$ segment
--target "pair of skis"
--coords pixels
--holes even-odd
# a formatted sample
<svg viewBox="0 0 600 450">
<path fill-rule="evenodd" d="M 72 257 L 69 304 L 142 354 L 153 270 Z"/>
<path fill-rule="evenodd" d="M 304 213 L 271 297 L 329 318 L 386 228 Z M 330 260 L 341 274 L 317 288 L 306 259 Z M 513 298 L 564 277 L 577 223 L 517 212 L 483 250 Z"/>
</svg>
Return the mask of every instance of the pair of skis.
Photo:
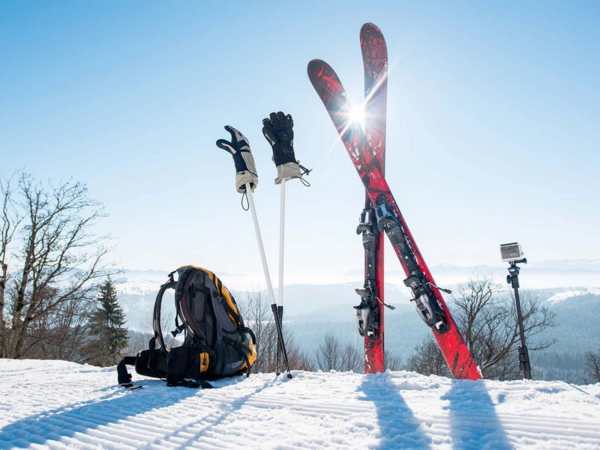
<svg viewBox="0 0 600 450">
<path fill-rule="evenodd" d="M 365 334 L 365 372 L 383 371 L 383 252 L 380 231 L 386 233 L 407 276 L 403 283 L 412 290 L 413 296 L 412 302 L 420 316 L 431 329 L 454 379 L 481 379 L 481 374 L 469 350 L 466 345 L 399 209 L 384 175 L 385 129 L 385 116 L 387 81 L 387 51 L 382 33 L 375 25 L 367 24 L 361 29 L 361 45 L 365 70 L 366 115 L 365 122 L 366 136 L 358 122 L 351 120 L 353 110 L 338 76 L 328 64 L 318 59 L 311 61 L 308 66 L 308 76 L 334 124 L 366 190 L 367 204 L 358 230 L 363 233 L 366 253 L 366 272 L 365 288 L 356 291 L 361 295 L 361 303 L 357 310 L 357 316 L 361 313 L 360 308 L 364 303 L 368 303 L 374 324 L 362 323 Z M 372 243 L 375 235 L 375 257 L 372 256 Z M 368 265 L 374 261 L 376 265 L 374 269 Z M 372 335 L 367 334 L 370 327 Z"/>
</svg>

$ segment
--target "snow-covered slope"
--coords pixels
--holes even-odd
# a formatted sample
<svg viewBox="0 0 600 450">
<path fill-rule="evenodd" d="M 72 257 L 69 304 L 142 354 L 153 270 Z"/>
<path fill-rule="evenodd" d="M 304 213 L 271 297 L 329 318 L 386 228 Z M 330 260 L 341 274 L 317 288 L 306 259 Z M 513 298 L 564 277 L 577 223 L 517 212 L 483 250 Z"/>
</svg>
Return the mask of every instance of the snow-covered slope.
<svg viewBox="0 0 600 450">
<path fill-rule="evenodd" d="M 555 304 L 569 299 L 578 300 L 574 297 L 580 297 L 591 294 L 591 295 L 600 296 L 600 288 L 584 288 L 582 289 L 572 289 L 557 293 L 550 297 L 547 301 L 551 304 Z"/>
<path fill-rule="evenodd" d="M 0 360 L 0 448 L 146 448 L 159 449 L 182 448 L 390 448 L 439 448 L 492 449 L 533 447 L 538 448 L 600 448 L 600 384 L 579 387 L 559 382 L 474 382 L 422 376 L 407 372 L 389 372 L 375 375 L 293 372 L 294 378 L 289 380 L 270 374 L 258 374 L 215 382 L 219 389 L 203 390 L 168 388 L 163 381 L 133 376 L 144 389 L 130 391 L 116 386 L 116 368 L 102 369 L 57 361 L 22 361 Z"/>
</svg>

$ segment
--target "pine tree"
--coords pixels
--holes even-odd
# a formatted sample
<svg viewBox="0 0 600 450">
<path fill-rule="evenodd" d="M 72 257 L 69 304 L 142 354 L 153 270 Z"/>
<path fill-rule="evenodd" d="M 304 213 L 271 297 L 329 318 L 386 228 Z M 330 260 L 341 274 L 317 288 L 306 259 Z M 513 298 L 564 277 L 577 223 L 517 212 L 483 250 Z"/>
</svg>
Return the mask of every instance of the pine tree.
<svg viewBox="0 0 600 450">
<path fill-rule="evenodd" d="M 123 310 L 118 303 L 116 288 L 109 277 L 101 287 L 99 295 L 97 300 L 98 304 L 91 313 L 89 317 L 89 331 L 91 340 L 88 349 L 88 363 L 104 367 L 117 364 L 122 357 L 121 352 L 128 346 L 128 330 L 124 327 L 125 319 Z"/>
</svg>

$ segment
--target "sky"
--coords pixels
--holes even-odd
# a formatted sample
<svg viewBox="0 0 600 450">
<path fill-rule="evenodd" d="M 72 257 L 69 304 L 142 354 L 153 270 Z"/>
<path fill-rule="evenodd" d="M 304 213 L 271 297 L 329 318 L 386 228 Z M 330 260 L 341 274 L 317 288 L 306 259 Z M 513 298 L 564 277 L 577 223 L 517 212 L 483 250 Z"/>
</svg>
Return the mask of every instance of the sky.
<svg viewBox="0 0 600 450">
<path fill-rule="evenodd" d="M 312 171 L 308 189 L 295 180 L 286 184 L 286 282 L 335 281 L 362 271 L 363 249 L 355 230 L 364 200 L 362 184 L 305 72 L 310 59 L 323 58 L 336 70 L 355 105 L 364 99 L 359 30 L 364 22 L 376 23 L 386 36 L 389 54 L 386 178 L 429 267 L 444 263 L 459 265 L 500 264 L 499 244 L 520 241 L 529 260 L 599 259 L 600 187 L 600 2 L 497 2 L 305 1 L 301 2 L 133 1 L 5 1 L 0 2 L 0 175 L 7 177 L 22 168 L 40 180 L 73 178 L 88 184 L 90 196 L 104 203 L 109 216 L 97 225 L 96 233 L 110 233 L 116 248 L 110 257 L 123 268 L 168 270 L 191 263 L 223 274 L 263 274 L 250 214 L 242 209 L 234 184 L 235 169 L 230 155 L 214 146 L 217 139 L 229 137 L 223 126 L 238 127 L 249 139 L 261 179 L 254 198 L 272 278 L 277 277 L 280 192 L 269 147 L 261 132 L 262 119 L 279 110 L 294 115 L 297 158 Z M 400 269 L 390 246 L 386 247 L 386 268 Z"/>
</svg>

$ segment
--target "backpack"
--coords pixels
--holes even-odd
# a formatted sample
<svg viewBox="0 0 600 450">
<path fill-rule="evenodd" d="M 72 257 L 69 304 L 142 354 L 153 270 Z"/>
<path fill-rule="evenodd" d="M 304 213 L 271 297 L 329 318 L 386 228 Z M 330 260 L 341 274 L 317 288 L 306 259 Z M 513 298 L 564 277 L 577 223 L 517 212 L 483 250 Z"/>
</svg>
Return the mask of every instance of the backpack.
<svg viewBox="0 0 600 450">
<path fill-rule="evenodd" d="M 169 274 L 169 280 L 161 286 L 156 298 L 153 316 L 153 336 L 150 340 L 148 349 L 141 351 L 134 357 L 124 357 L 117 367 L 119 385 L 131 388 L 139 388 L 130 384 L 132 376 L 127 372 L 126 365 L 133 365 L 138 374 L 165 380 L 168 386 L 212 387 L 207 381 L 246 373 L 248 377 L 256 357 L 256 338 L 251 329 L 246 326 L 234 298 L 216 275 L 209 271 L 195 266 L 184 266 Z M 172 332 L 173 336 L 184 333 L 183 345 L 170 349 L 165 342 L 161 327 L 161 309 L 163 294 L 169 289 L 175 289 L 176 329 Z M 173 276 L 177 271 L 178 277 L 176 282 Z"/>
</svg>

